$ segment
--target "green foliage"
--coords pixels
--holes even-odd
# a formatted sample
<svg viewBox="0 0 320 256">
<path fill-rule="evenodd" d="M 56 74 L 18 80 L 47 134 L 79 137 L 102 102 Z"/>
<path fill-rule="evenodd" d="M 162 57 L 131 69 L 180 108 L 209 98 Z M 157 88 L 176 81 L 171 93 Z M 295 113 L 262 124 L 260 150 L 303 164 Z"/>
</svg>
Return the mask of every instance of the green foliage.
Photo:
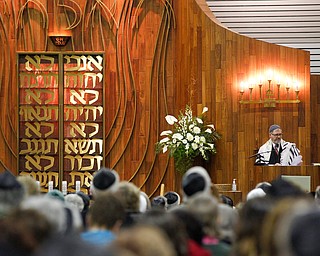
<svg viewBox="0 0 320 256">
<path fill-rule="evenodd" d="M 169 151 L 170 156 L 174 157 L 176 170 L 181 173 L 183 173 L 193 165 L 195 158 L 201 156 L 204 160 L 208 160 L 211 155 L 216 153 L 216 150 L 214 142 L 221 138 L 220 134 L 217 132 L 212 124 L 208 125 L 205 120 L 205 114 L 208 109 L 204 107 L 202 114 L 199 116 L 193 116 L 191 108 L 187 105 L 184 112 L 180 112 L 178 119 L 173 116 L 169 115 L 165 117 L 169 125 L 173 126 L 172 130 L 163 131 L 160 135 L 165 137 L 156 143 L 156 153 L 165 153 Z"/>
</svg>

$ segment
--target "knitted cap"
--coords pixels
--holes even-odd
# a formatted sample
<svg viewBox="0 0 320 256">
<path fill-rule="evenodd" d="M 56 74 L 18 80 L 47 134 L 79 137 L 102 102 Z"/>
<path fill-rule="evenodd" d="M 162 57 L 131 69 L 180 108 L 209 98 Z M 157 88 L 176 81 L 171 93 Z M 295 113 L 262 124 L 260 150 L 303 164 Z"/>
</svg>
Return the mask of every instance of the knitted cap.
<svg viewBox="0 0 320 256">
<path fill-rule="evenodd" d="M 271 133 L 275 130 L 277 129 L 281 129 L 279 125 L 275 124 L 271 125 L 269 129 L 269 133 Z"/>
</svg>

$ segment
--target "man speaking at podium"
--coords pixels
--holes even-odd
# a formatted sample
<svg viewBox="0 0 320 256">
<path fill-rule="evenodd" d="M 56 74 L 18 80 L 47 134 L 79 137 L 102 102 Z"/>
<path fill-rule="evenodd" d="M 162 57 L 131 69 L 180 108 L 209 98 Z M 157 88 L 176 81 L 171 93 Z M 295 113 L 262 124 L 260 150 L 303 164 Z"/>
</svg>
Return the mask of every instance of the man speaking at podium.
<svg viewBox="0 0 320 256">
<path fill-rule="evenodd" d="M 269 140 L 264 144 L 260 147 L 256 157 L 255 165 L 277 165 L 286 166 L 291 165 L 289 166 L 301 165 L 302 161 L 302 157 L 300 154 L 300 150 L 296 147 L 295 143 L 286 142 L 282 138 L 282 130 L 280 126 L 276 124 L 272 124 L 269 129 Z"/>
</svg>

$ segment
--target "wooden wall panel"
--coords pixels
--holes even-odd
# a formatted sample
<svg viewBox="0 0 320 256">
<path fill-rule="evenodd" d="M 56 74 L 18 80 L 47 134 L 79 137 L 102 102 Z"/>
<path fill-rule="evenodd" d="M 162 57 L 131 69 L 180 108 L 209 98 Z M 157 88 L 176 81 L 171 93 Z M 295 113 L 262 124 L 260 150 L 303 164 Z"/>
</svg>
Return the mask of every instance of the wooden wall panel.
<svg viewBox="0 0 320 256">
<path fill-rule="evenodd" d="M 216 144 L 218 152 L 207 166 L 214 183 L 230 183 L 234 177 L 238 180 L 238 188 L 245 194 L 253 185 L 250 177 L 253 173 L 253 159 L 247 159 L 268 137 L 267 129 L 271 123 L 279 123 L 283 128 L 287 140 L 296 142 L 304 157 L 306 165 L 311 163 L 311 153 L 310 132 L 311 127 L 310 102 L 310 76 L 309 53 L 301 50 L 287 48 L 254 40 L 234 33 L 218 24 L 204 0 L 142 1 L 139 10 L 135 1 L 117 1 L 113 9 L 113 0 L 76 0 L 71 9 L 57 5 L 56 1 L 42 0 L 32 1 L 25 7 L 32 19 L 28 19 L 25 12 L 24 21 L 28 28 L 22 31 L 19 23 L 15 23 L 22 8 L 20 1 L 3 0 L 10 14 L 0 28 L 0 40 L 8 49 L 1 48 L 0 62 L 1 104 L 7 106 L 0 109 L 1 126 L 0 141 L 4 145 L 4 149 L 0 151 L 1 169 L 8 168 L 15 172 L 17 167 L 16 160 L 17 130 L 16 52 L 84 52 L 97 51 L 105 53 L 105 97 L 106 103 L 105 118 L 106 122 L 105 137 L 105 165 L 113 168 L 118 171 L 122 179 L 130 180 L 152 196 L 160 193 L 160 184 L 165 183 L 165 190 L 180 190 L 181 175 L 174 172 L 173 161 L 166 154 L 155 155 L 154 146 L 162 130 L 168 129 L 164 118 L 166 114 L 176 115 L 189 103 L 195 112 L 205 106 L 209 107 L 208 121 L 213 122 L 222 137 Z M 239 83 L 250 75 L 270 66 L 291 74 L 304 82 L 301 89 L 299 106 L 284 105 L 273 108 L 266 108 L 256 105 L 239 105 Z M 49 33 L 68 33 L 73 37 L 66 47 L 59 48 L 54 46 L 48 38 Z M 90 12 L 94 2 L 97 3 L 95 12 Z M 2 63 L 10 63 L 10 69 L 6 67 Z M 4 15 L 4 9 L 0 9 L 0 14 Z"/>
</svg>

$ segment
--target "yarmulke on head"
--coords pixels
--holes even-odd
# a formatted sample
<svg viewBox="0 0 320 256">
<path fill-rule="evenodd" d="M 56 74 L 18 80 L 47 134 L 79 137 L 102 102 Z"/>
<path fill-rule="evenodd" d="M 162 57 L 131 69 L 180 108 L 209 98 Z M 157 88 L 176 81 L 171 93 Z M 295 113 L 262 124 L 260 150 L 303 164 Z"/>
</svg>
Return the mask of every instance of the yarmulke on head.
<svg viewBox="0 0 320 256">
<path fill-rule="evenodd" d="M 20 183 L 18 182 L 16 178 L 10 171 L 6 170 L 6 171 L 0 174 L 0 218 L 5 215 L 14 207 L 18 206 L 23 199 L 25 194 L 24 189 Z"/>
<path fill-rule="evenodd" d="M 22 187 L 22 186 L 17 180 L 17 179 L 10 171 L 6 170 L 2 173 L 0 175 L 0 190 L 5 190 L 18 189 Z"/>
<path fill-rule="evenodd" d="M 182 180 L 183 200 L 186 201 L 191 197 L 195 195 L 195 194 L 202 193 L 211 194 L 211 179 L 209 175 L 205 169 L 203 167 L 199 166 L 194 166 L 196 167 L 192 167 L 183 175 Z"/>
<path fill-rule="evenodd" d="M 117 189 L 119 182 L 119 177 L 118 173 L 114 170 L 108 168 L 102 167 L 102 168 L 98 170 L 95 174 L 93 178 L 92 187 L 93 185 L 93 191 L 94 195 L 95 195 L 100 192 L 109 191 L 113 192 Z"/>
<path fill-rule="evenodd" d="M 177 192 L 171 191 L 168 192 L 164 194 L 164 197 L 167 198 L 167 208 L 169 209 L 175 206 L 178 206 L 180 203 L 180 196 Z"/>
<path fill-rule="evenodd" d="M 275 124 L 274 124 L 270 126 L 269 129 L 269 133 L 271 133 L 275 130 L 277 129 L 281 129 L 281 127 L 279 125 Z"/>
</svg>

